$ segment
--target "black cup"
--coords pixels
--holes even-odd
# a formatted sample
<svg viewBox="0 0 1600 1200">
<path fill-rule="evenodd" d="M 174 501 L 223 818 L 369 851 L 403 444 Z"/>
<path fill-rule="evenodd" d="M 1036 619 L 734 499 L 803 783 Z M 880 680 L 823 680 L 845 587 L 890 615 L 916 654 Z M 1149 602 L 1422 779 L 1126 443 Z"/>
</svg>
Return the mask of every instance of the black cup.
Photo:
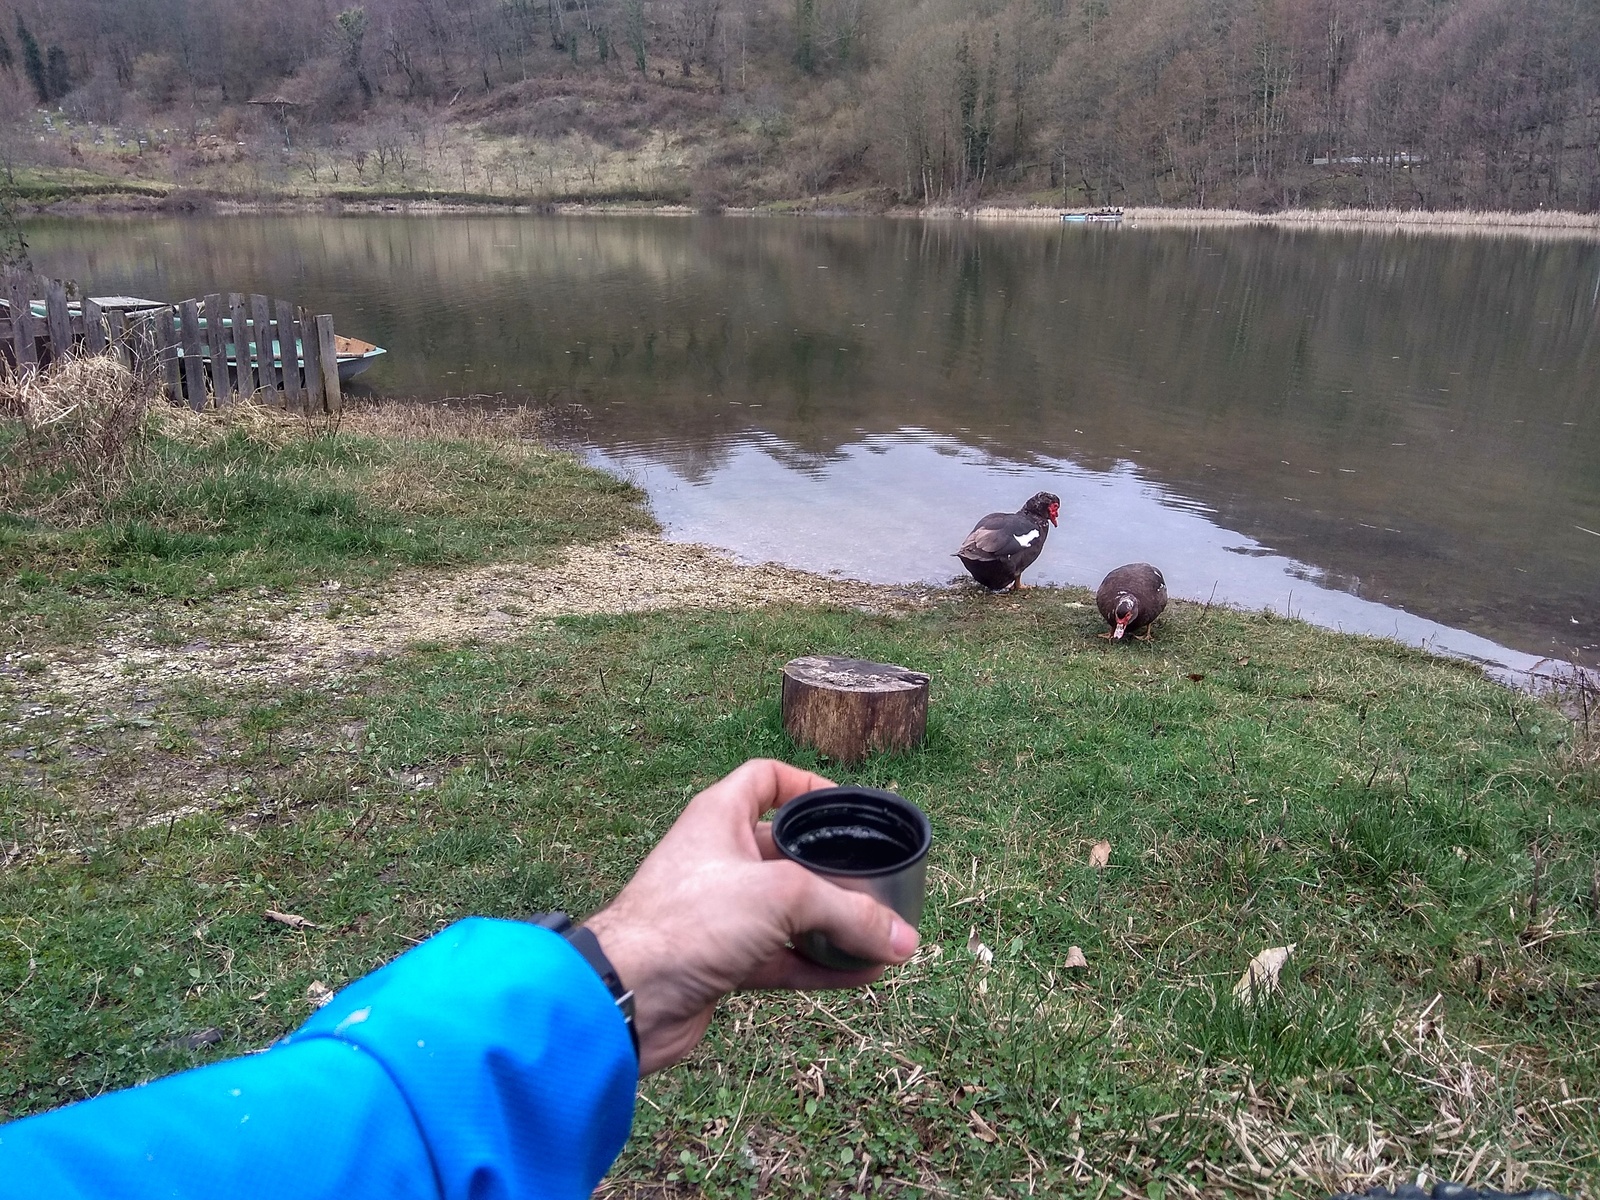
<svg viewBox="0 0 1600 1200">
<path fill-rule="evenodd" d="M 863 787 L 835 787 L 806 793 L 781 806 L 771 825 L 774 843 L 781 854 L 842 887 L 871 894 L 916 927 L 920 920 L 925 894 L 926 857 L 931 843 L 931 827 L 924 812 L 893 792 Z M 819 931 L 809 931 L 796 938 L 795 949 L 819 965 L 842 970 L 859 970 L 880 964 L 843 952 Z"/>
</svg>

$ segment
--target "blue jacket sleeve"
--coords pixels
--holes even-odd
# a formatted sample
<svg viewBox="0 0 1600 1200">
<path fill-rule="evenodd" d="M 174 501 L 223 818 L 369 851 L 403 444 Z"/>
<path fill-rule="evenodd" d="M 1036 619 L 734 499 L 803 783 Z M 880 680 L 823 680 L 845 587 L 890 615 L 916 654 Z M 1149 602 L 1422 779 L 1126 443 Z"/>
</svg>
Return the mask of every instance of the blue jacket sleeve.
<svg viewBox="0 0 1600 1200">
<path fill-rule="evenodd" d="M 589 1195 L 622 1147 L 631 1124 L 638 1068 L 625 1026 L 604 984 L 562 937 L 540 926 L 474 918 L 458 923 L 341 992 L 308 1022 L 269 1050 L 0 1126 L 0 1197 L 207 1197 L 293 1197 L 297 1200 L 524 1197 L 579 1200 Z"/>
</svg>

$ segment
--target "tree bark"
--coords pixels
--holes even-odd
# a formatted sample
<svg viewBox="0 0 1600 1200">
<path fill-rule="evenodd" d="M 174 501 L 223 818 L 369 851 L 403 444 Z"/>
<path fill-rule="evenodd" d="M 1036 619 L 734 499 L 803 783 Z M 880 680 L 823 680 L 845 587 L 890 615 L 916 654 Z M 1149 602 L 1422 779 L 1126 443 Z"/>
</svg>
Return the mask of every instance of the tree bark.
<svg viewBox="0 0 1600 1200">
<path fill-rule="evenodd" d="M 796 743 L 809 746 L 835 761 L 846 764 L 858 763 L 873 751 L 908 749 L 920 743 L 925 733 L 930 679 L 927 675 L 894 665 L 830 656 L 807 656 L 791 660 L 783 669 L 781 708 L 784 729 Z"/>
</svg>

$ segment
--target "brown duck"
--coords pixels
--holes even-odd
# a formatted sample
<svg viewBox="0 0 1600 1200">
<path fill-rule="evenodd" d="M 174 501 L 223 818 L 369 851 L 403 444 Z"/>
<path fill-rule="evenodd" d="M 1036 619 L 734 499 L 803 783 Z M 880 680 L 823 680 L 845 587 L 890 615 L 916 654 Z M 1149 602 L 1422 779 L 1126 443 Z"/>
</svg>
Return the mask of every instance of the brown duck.
<svg viewBox="0 0 1600 1200">
<path fill-rule="evenodd" d="M 1020 511 L 1013 513 L 991 513 L 982 518 L 964 541 L 956 555 L 977 582 L 992 590 L 1021 589 L 1021 573 L 1038 558 L 1044 546 L 1050 526 L 1058 524 L 1060 502 L 1058 497 L 1050 493 L 1040 492 L 1027 501 Z"/>
<path fill-rule="evenodd" d="M 1146 640 L 1154 640 L 1148 628 L 1164 610 L 1169 599 L 1162 571 L 1147 563 L 1140 562 L 1119 567 L 1109 573 L 1096 592 L 1096 604 L 1102 616 L 1114 628 L 1100 637 L 1122 639 L 1126 634 Z"/>
</svg>

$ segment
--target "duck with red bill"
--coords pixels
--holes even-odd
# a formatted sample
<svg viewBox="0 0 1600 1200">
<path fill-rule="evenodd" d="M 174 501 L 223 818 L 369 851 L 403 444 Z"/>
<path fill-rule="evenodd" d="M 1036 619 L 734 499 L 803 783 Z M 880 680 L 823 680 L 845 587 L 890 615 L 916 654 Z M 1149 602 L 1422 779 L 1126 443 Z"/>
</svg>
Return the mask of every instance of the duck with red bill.
<svg viewBox="0 0 1600 1200">
<path fill-rule="evenodd" d="M 1053 493 L 1041 492 L 1032 497 L 1016 513 L 991 513 L 982 518 L 963 542 L 956 555 L 978 583 L 992 590 L 1021 590 L 1021 573 L 1038 558 L 1044 546 L 1050 527 L 1059 525 L 1060 500 Z"/>
<path fill-rule="evenodd" d="M 1112 629 L 1100 636 L 1118 641 L 1129 635 L 1148 641 L 1154 639 L 1149 627 L 1165 609 L 1168 599 L 1164 578 L 1160 570 L 1149 564 L 1140 562 L 1121 566 L 1107 575 L 1096 593 L 1097 608 Z"/>
</svg>

